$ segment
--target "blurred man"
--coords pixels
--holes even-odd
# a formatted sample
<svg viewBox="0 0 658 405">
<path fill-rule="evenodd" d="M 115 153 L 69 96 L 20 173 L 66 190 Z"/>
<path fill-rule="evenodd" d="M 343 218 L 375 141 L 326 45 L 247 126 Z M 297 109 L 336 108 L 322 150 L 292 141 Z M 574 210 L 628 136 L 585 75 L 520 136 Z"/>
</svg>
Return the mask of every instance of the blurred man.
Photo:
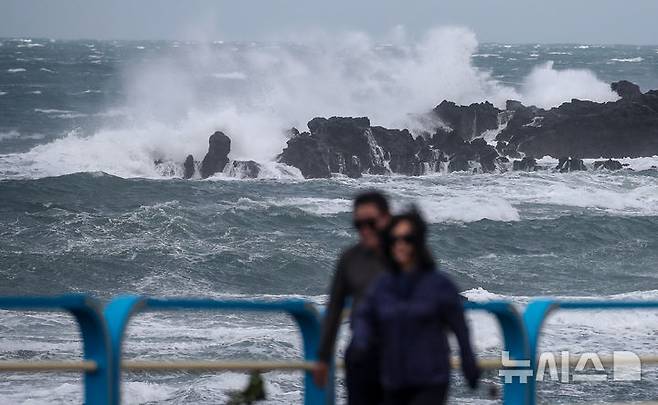
<svg viewBox="0 0 658 405">
<path fill-rule="evenodd" d="M 342 253 L 339 259 L 332 283 L 329 302 L 325 315 L 318 357 L 318 365 L 314 372 L 315 383 L 319 386 L 326 385 L 330 366 L 334 353 L 336 337 L 342 319 L 342 313 L 348 298 L 352 299 L 352 314 L 372 281 L 385 271 L 385 264 L 382 256 L 380 235 L 387 227 L 391 218 L 387 198 L 381 193 L 372 191 L 360 194 L 354 199 L 353 224 L 359 235 L 359 242 Z M 346 372 L 346 382 L 349 405 L 380 404 L 381 392 L 379 385 L 378 365 L 375 358 L 357 361 L 351 358 L 349 346 L 345 358 Z"/>
</svg>

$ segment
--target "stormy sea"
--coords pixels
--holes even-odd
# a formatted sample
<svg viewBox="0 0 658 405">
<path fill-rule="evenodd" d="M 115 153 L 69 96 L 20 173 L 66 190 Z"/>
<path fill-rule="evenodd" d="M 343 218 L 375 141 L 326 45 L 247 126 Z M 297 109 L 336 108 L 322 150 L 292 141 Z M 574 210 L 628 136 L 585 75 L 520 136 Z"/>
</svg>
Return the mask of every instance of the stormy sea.
<svg viewBox="0 0 658 405">
<path fill-rule="evenodd" d="M 84 292 L 105 300 L 120 294 L 275 299 L 293 297 L 324 304 L 337 254 L 356 239 L 351 224 L 351 197 L 360 190 L 378 187 L 390 196 L 397 211 L 415 203 L 430 223 L 430 244 L 441 266 L 470 300 L 508 299 L 522 307 L 532 297 L 545 296 L 618 300 L 658 298 L 658 157 L 613 156 L 626 166 L 623 170 L 592 170 L 593 159 L 585 159 L 588 171 L 555 172 L 557 157 L 537 156 L 537 164 L 546 170 L 482 172 L 434 170 L 415 176 L 395 174 L 305 179 L 299 170 L 276 160 L 289 139 L 285 131 L 293 126 L 304 132 L 313 117 L 368 116 L 373 125 L 409 129 L 414 138 L 423 132 L 423 122 L 415 118 L 445 100 L 465 105 L 487 101 L 502 109 L 509 98 L 548 109 L 575 98 L 603 102 L 618 100 L 609 84 L 628 79 L 645 91 L 658 88 L 658 46 L 567 44 L 481 44 L 469 30 L 443 27 L 411 40 L 401 33 L 381 42 L 357 32 L 277 42 L 67 41 L 42 38 L 0 38 L 0 295 Z M 292 321 L 282 314 L 194 313 L 152 313 L 136 316 L 128 331 L 125 359 L 296 359 L 301 355 L 300 338 Z M 550 318 L 541 341 L 542 351 L 608 354 L 616 350 L 653 353 L 658 315 L 650 311 L 559 312 Z M 80 359 L 80 339 L 73 319 L 65 314 L 0 311 L 0 360 Z M 216 374 L 156 373 L 123 374 L 124 404 L 225 403 L 229 391 L 243 387 L 248 377 L 233 372 Z M 598 403 L 654 399 L 658 391 L 657 369 L 646 365 L 640 382 L 541 382 L 538 387 L 541 404 Z M 3 374 L 0 378 L 0 404 L 81 403 L 81 377 L 75 374 Z M 238 170 L 224 170 L 205 179 L 182 180 L 182 163 L 189 153 L 200 160 L 208 149 L 208 136 L 219 129 L 232 138 L 230 160 L 252 160 L 260 164 L 257 178 L 247 178 Z M 300 403 L 303 387 L 300 373 L 266 372 L 267 404 Z M 494 319 L 477 312 L 468 315 L 479 357 L 500 356 L 502 336 Z M 482 390 L 469 392 L 456 372 L 450 401 L 461 404 L 501 403 L 487 396 L 486 387 L 500 383 L 497 374 L 486 373 Z M 340 354 L 349 335 L 344 331 Z M 345 396 L 339 380 L 338 398 Z"/>
</svg>

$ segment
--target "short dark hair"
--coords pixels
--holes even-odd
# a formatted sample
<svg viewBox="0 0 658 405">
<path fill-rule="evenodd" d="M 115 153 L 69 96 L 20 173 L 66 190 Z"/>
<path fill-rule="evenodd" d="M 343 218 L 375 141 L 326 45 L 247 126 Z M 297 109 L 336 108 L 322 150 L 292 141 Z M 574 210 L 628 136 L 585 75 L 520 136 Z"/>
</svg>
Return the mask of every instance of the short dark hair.
<svg viewBox="0 0 658 405">
<path fill-rule="evenodd" d="M 390 212 L 389 204 L 386 196 L 382 192 L 374 190 L 364 192 L 360 193 L 355 197 L 353 207 L 355 211 L 359 206 L 366 204 L 374 204 L 379 209 L 382 214 L 388 215 Z"/>
<path fill-rule="evenodd" d="M 390 267 L 393 272 L 399 272 L 400 268 L 394 259 L 392 253 L 393 242 L 391 236 L 392 230 L 400 223 L 406 221 L 410 222 L 412 226 L 414 238 L 413 244 L 416 254 L 417 265 L 420 271 L 433 271 L 436 267 L 436 263 L 427 245 L 427 226 L 425 221 L 417 209 L 413 208 L 410 211 L 393 217 L 384 235 L 383 242 L 384 253 Z"/>
</svg>

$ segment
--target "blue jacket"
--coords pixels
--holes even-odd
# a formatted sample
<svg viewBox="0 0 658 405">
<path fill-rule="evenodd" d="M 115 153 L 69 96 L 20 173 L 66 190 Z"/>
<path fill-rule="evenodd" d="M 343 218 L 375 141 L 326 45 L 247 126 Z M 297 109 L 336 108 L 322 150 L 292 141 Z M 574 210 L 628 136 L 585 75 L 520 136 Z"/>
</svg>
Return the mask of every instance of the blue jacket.
<svg viewBox="0 0 658 405">
<path fill-rule="evenodd" d="M 447 328 L 454 332 L 459 344 L 464 375 L 471 386 L 475 386 L 479 373 L 471 347 L 461 297 L 452 281 L 435 269 L 408 274 L 386 273 L 379 277 L 371 286 L 357 309 L 353 324 L 352 350 L 365 356 L 371 351 L 376 351 L 380 362 L 381 382 L 384 389 L 391 390 L 426 385 L 448 383 L 450 372 L 450 348 L 446 334 Z"/>
</svg>

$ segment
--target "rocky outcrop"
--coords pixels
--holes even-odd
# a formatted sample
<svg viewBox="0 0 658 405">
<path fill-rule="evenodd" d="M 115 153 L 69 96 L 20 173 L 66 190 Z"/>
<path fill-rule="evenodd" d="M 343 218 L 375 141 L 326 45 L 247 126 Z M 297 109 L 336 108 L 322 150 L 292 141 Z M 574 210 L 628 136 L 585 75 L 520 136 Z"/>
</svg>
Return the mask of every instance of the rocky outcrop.
<svg viewBox="0 0 658 405">
<path fill-rule="evenodd" d="M 632 99 L 637 98 L 643 96 L 639 86 L 631 82 L 624 80 L 616 82 L 611 84 L 611 89 L 617 93 L 621 98 L 626 99 Z"/>
<path fill-rule="evenodd" d="M 432 145 L 443 154 L 448 162 L 448 171 L 452 172 L 457 171 L 472 171 L 491 172 L 496 169 L 496 163 L 499 155 L 493 146 L 487 144 L 481 137 L 468 142 L 466 141 L 454 131 L 450 132 L 437 132 L 432 139 Z"/>
<path fill-rule="evenodd" d="M 623 169 L 624 165 L 620 162 L 612 159 L 607 159 L 609 160 L 605 160 L 595 161 L 593 165 L 594 169 L 604 169 L 614 171 Z"/>
<path fill-rule="evenodd" d="M 382 174 L 386 171 L 383 165 L 383 156 L 376 156 L 377 151 L 372 151 L 369 139 L 370 120 L 366 117 L 354 118 L 333 117 L 328 119 L 317 117 L 307 123 L 311 138 L 316 139 L 321 150 L 319 155 L 306 157 L 320 160 L 328 169 L 329 173 L 338 173 L 355 178 L 360 177 L 362 173 L 371 171 L 375 174 Z M 283 155 L 287 154 L 285 149 Z"/>
<path fill-rule="evenodd" d="M 581 158 L 616 157 L 638 157 L 658 154 L 658 91 L 652 91 L 642 94 L 636 86 L 629 82 L 618 82 L 611 85 L 623 97 L 615 102 L 599 103 L 589 101 L 573 100 L 558 107 L 547 110 L 534 107 L 526 107 L 517 102 L 508 102 L 507 107 L 513 109 L 514 113 L 507 125 L 496 137 L 498 151 L 506 155 L 517 156 L 521 153 L 536 156 L 550 155 L 554 157 L 567 156 L 577 156 Z"/>
<path fill-rule="evenodd" d="M 209 150 L 201 164 L 199 171 L 202 178 L 207 178 L 219 172 L 225 172 L 229 177 L 244 178 L 257 178 L 261 172 L 262 168 L 260 164 L 251 160 L 246 161 L 242 160 L 229 161 L 228 156 L 230 149 L 231 141 L 229 137 L 222 132 L 217 131 L 209 137 Z M 192 155 L 188 155 L 183 164 L 183 179 L 189 179 L 195 176 L 197 163 Z"/>
<path fill-rule="evenodd" d="M 513 171 L 537 171 L 538 167 L 536 159 L 529 157 L 525 157 L 520 160 L 515 160 L 512 165 Z"/>
<path fill-rule="evenodd" d="M 286 132 L 287 144 L 276 160 L 281 163 L 298 168 L 305 178 L 330 178 L 334 173 L 356 178 L 366 174 L 389 174 L 418 175 L 440 171 L 487 172 L 513 170 L 533 171 L 540 169 L 534 157 L 549 155 L 561 160 L 555 170 L 562 172 L 586 170 L 582 158 L 638 157 L 658 155 L 658 91 L 650 91 L 643 94 L 638 86 L 628 81 L 619 81 L 610 86 L 621 98 L 615 102 L 599 103 L 575 99 L 548 110 L 523 104 L 514 100 L 507 101 L 504 111 L 487 102 L 461 106 L 449 101 L 443 101 L 430 112 L 416 117 L 425 129 L 414 136 L 406 129 L 392 129 L 372 125 L 367 117 L 347 117 L 315 118 L 308 122 L 308 132 L 301 132 L 294 127 Z M 254 161 L 234 161 L 229 164 L 230 140 L 224 133 L 217 131 L 210 138 L 208 151 L 198 171 L 203 179 L 223 170 L 232 176 L 255 178 L 261 174 L 263 168 Z M 618 171 L 622 166 L 619 162 L 609 159 L 595 162 L 593 167 Z M 196 165 L 192 156 L 188 156 L 184 165 L 184 178 L 194 177 Z M 507 157 L 516 159 L 511 165 Z"/>
<path fill-rule="evenodd" d="M 439 171 L 445 162 L 449 171 L 474 171 L 490 172 L 496 170 L 500 158 L 495 149 L 480 138 L 469 141 L 464 140 L 457 131 L 439 131 L 427 139 L 422 136 L 414 138 L 408 130 L 390 129 L 378 126 L 372 127 L 367 118 L 332 117 L 328 119 L 324 118 L 316 118 L 310 121 L 308 125 L 310 132 L 301 133 L 290 138 L 278 161 L 298 168 L 306 178 L 326 178 L 335 173 L 355 178 L 365 174 L 390 174 L 419 175 Z"/>
<path fill-rule="evenodd" d="M 201 164 L 200 173 L 202 178 L 207 178 L 218 172 L 222 172 L 229 161 L 228 156 L 230 152 L 231 141 L 230 138 L 220 131 L 216 131 L 209 139 L 209 149 Z"/>
<path fill-rule="evenodd" d="M 556 166 L 555 170 L 563 173 L 575 171 L 586 171 L 587 169 L 582 159 L 575 159 L 571 157 L 566 158 L 560 158 L 557 166 Z"/>
<path fill-rule="evenodd" d="M 324 158 L 324 153 L 318 139 L 311 137 L 311 133 L 303 132 L 293 137 L 287 142 L 287 146 L 279 156 L 278 161 L 297 168 L 300 170 L 304 178 L 328 178 L 332 175 L 328 164 Z"/>
<path fill-rule="evenodd" d="M 438 171 L 442 157 L 441 152 L 433 149 L 423 137 L 414 138 L 408 130 L 389 129 L 381 127 L 371 127 L 371 132 L 374 142 L 372 145 L 375 149 L 377 155 L 382 154 L 384 170 L 390 173 L 409 175 L 413 176 L 425 174 L 431 172 Z"/>
<path fill-rule="evenodd" d="M 488 102 L 476 103 L 466 106 L 457 105 L 453 102 L 445 101 L 445 100 L 436 107 L 432 111 L 435 116 L 444 124 L 450 128 L 449 131 L 454 133 L 466 141 L 470 141 L 480 136 L 486 131 L 498 128 L 498 116 L 501 111 Z"/>
<path fill-rule="evenodd" d="M 355 179 L 363 174 L 383 174 L 398 173 L 412 175 L 421 173 L 422 159 L 418 155 L 423 146 L 422 142 L 416 142 L 407 130 L 393 130 L 380 127 L 371 127 L 369 118 L 334 117 L 330 118 L 315 118 L 308 123 L 309 132 L 294 135 L 288 141 L 286 147 L 278 158 L 280 162 L 299 168 L 305 178 L 323 178 L 330 177 L 332 173 L 342 174 Z"/>
<path fill-rule="evenodd" d="M 243 178 L 257 178 L 261 171 L 261 165 L 254 161 L 253 160 L 245 161 L 236 160 L 231 162 L 228 174 L 230 177 Z"/>
<path fill-rule="evenodd" d="M 194 159 L 192 155 L 188 155 L 183 165 L 183 178 L 185 179 L 189 179 L 193 177 L 195 173 L 195 164 Z"/>
</svg>

